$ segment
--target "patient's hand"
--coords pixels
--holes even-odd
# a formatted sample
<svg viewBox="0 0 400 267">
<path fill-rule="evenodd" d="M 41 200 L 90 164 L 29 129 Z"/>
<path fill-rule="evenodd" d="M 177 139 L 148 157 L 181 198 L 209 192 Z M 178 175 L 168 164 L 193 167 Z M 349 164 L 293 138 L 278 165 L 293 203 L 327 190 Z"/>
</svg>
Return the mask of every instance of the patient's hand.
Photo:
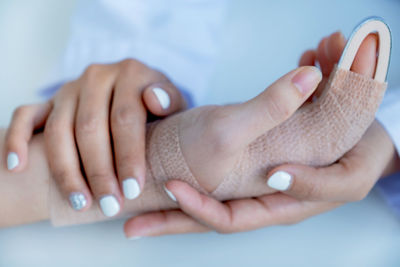
<svg viewBox="0 0 400 267">
<path fill-rule="evenodd" d="M 257 96 L 245 103 L 221 106 L 204 106 L 179 114 L 180 118 L 180 146 L 186 163 L 189 167 L 191 172 L 201 187 L 210 193 L 214 191 L 235 167 L 235 166 L 251 144 L 259 137 L 282 123 L 291 116 L 306 99 L 314 92 L 322 77 L 321 73 L 316 67 L 302 67 L 286 74 Z"/>
<path fill-rule="evenodd" d="M 128 200 L 138 197 L 145 182 L 145 128 L 148 112 L 161 117 L 169 115 L 181 110 L 185 107 L 185 102 L 178 89 L 161 73 L 135 60 L 125 60 L 115 64 L 105 65 L 90 65 L 78 80 L 66 83 L 48 103 L 20 107 L 15 112 L 7 134 L 4 151 L 8 159 L 7 168 L 13 172 L 21 172 L 26 168 L 28 161 L 28 144 L 34 130 L 44 127 L 45 140 L 49 165 L 53 177 L 58 184 L 66 200 L 69 199 L 72 208 L 79 211 L 84 211 L 91 207 L 92 193 L 107 216 L 113 216 L 118 213 L 123 202 L 121 191 Z M 80 168 L 82 162 L 84 171 Z M 114 170 L 114 163 L 116 168 L 117 175 Z M 86 174 L 87 183 L 83 175 Z"/>
<path fill-rule="evenodd" d="M 250 230 L 269 225 L 294 223 L 311 216 L 333 208 L 345 202 L 358 200 L 363 198 L 382 175 L 394 171 L 396 156 L 392 142 L 380 125 L 374 122 L 357 145 L 334 164 L 325 168 L 317 168 L 295 165 L 286 165 L 276 168 L 269 173 L 269 184 L 272 188 L 282 191 L 275 194 L 252 198 L 229 201 L 222 203 L 198 192 L 182 181 L 169 181 L 166 186 L 169 191 L 177 201 L 182 210 L 177 210 L 144 214 L 131 219 L 125 224 L 125 232 L 127 236 L 143 236 L 206 231 L 213 230 L 225 233 Z M 334 65 L 340 57 L 345 43 L 344 38 L 338 32 L 323 40 L 316 51 L 309 51 L 305 53 L 300 61 L 300 65 L 314 65 L 318 60 L 326 80 Z M 377 42 L 375 36 L 371 35 L 364 42 L 360 48 L 352 67 L 352 71 L 367 75 L 372 76 L 375 70 L 376 50 Z M 241 131 L 231 131 L 227 142 L 217 142 L 217 149 L 221 143 L 225 150 L 233 141 L 241 143 L 240 138 L 245 130 L 244 126 Z M 225 164 L 229 165 L 235 161 L 231 159 L 233 153 L 226 155 Z M 224 129 L 233 129 L 232 125 L 228 124 Z M 208 169 L 196 171 L 203 174 Z M 282 171 L 279 175 L 271 176 L 278 171 Z M 245 126 L 251 122 L 240 122 Z M 207 185 L 212 189 L 214 184 Z M 212 165 L 212 156 L 209 163 Z M 233 151 L 238 147 L 234 146 Z"/>
</svg>

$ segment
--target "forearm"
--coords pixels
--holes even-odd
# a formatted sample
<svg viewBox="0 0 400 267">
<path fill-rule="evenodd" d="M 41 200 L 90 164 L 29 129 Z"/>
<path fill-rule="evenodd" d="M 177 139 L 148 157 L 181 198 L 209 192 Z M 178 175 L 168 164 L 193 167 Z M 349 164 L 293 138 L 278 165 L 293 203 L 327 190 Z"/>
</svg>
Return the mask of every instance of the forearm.
<svg viewBox="0 0 400 267">
<path fill-rule="evenodd" d="M 16 173 L 6 170 L 5 166 L 6 156 L 1 152 L 0 160 L 3 164 L 0 168 L 0 227 L 10 226 L 35 222 L 49 219 L 48 202 L 49 181 L 50 175 L 45 155 L 43 138 L 43 134 L 36 134 L 30 143 L 29 148 L 29 162 L 27 167 L 23 172 Z M 5 134 L 5 130 L 0 128 L 0 148 L 3 152 Z"/>
</svg>

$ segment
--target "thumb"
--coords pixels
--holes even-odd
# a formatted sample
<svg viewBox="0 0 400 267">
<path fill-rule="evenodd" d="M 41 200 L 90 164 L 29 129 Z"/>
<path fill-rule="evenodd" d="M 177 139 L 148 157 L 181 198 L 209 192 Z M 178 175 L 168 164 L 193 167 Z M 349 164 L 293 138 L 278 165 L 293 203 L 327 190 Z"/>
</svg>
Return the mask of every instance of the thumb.
<svg viewBox="0 0 400 267">
<path fill-rule="evenodd" d="M 321 167 L 317 168 L 304 165 L 283 165 L 271 171 L 267 181 L 269 187 L 300 200 L 315 201 L 338 202 L 344 202 L 357 201 L 363 199 L 372 186 L 366 179 L 359 179 L 360 174 L 355 169 L 350 159 L 349 160 L 350 167 L 346 167 L 339 163 L 326 167 Z M 361 175 L 365 177 L 366 175 Z"/>
<path fill-rule="evenodd" d="M 224 122 L 226 129 L 235 129 L 233 137 L 230 141 L 238 145 L 246 145 L 254 140 L 261 135 L 283 122 L 291 116 L 305 101 L 314 91 L 317 87 L 322 78 L 321 72 L 318 68 L 311 66 L 305 66 L 294 70 L 285 75 L 275 82 L 256 97 L 246 102 L 241 104 L 225 106 L 229 111 L 225 111 L 225 114 L 230 114 Z"/>
</svg>

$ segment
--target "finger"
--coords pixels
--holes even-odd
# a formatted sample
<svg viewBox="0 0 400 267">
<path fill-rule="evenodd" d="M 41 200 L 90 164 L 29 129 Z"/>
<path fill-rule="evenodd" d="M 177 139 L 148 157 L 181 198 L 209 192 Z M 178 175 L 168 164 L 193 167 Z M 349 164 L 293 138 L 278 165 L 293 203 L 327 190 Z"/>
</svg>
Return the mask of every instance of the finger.
<svg viewBox="0 0 400 267">
<path fill-rule="evenodd" d="M 132 80 L 124 79 L 117 83 L 114 94 L 111 112 L 111 129 L 113 140 L 116 166 L 119 181 L 124 195 L 126 199 L 134 199 L 138 197 L 145 183 L 145 142 L 146 118 L 147 114 L 142 102 L 141 93 L 142 89 L 142 85 L 136 83 Z"/>
<path fill-rule="evenodd" d="M 195 233 L 204 232 L 210 231 L 210 229 L 195 220 L 179 210 L 174 210 L 170 211 L 165 211 L 150 213 L 139 215 L 130 219 L 125 223 L 124 228 L 125 235 L 130 239 L 136 239 L 140 237 L 147 236 L 155 236 L 173 234 Z"/>
<path fill-rule="evenodd" d="M 256 97 L 242 104 L 224 106 L 217 109 L 215 114 L 213 114 L 213 121 L 217 124 L 215 128 L 222 128 L 226 133 L 224 136 L 227 143 L 240 147 L 253 141 L 259 136 L 278 125 L 290 117 L 304 102 L 312 93 L 316 88 L 322 77 L 321 72 L 316 67 L 306 66 L 297 69 L 288 73 L 278 80 Z M 228 132 L 224 129 L 230 129 Z"/>
<path fill-rule="evenodd" d="M 111 129 L 115 154 L 115 164 L 117 169 L 118 177 L 125 198 L 130 199 L 134 199 L 139 196 L 145 184 L 146 163 L 145 160 L 145 136 L 147 112 L 142 100 L 143 91 L 156 81 L 162 81 L 167 80 L 165 76 L 158 72 L 148 68 L 141 63 L 133 60 L 126 60 L 118 64 L 122 70 L 118 76 L 113 98 L 111 112 Z M 163 95 L 163 100 L 169 102 L 164 104 L 170 105 L 170 100 L 168 96 Z"/>
<path fill-rule="evenodd" d="M 181 209 L 188 215 L 194 218 L 202 224 L 214 229 L 219 232 L 224 233 L 230 233 L 251 230 L 266 226 L 280 224 L 289 224 L 298 222 L 321 211 L 330 209 L 337 206 L 337 203 L 328 203 L 306 202 L 300 201 L 286 195 L 280 193 L 259 197 L 229 201 L 222 203 L 199 193 L 187 184 L 181 181 L 169 181 L 166 186 L 176 199 Z"/>
<path fill-rule="evenodd" d="M 328 77 L 330 74 L 333 68 L 333 65 L 328 58 L 326 53 L 327 51 L 326 47 L 327 43 L 328 37 L 326 37 L 322 39 L 318 46 L 317 51 L 317 60 L 319 63 L 323 76 Z"/>
<path fill-rule="evenodd" d="M 151 85 L 144 89 L 143 94 L 143 99 L 146 106 L 149 111 L 153 114 L 157 116 L 167 116 L 182 110 L 186 108 L 187 104 L 181 92 L 169 81 L 163 81 L 165 82 L 156 83 Z"/>
<path fill-rule="evenodd" d="M 305 51 L 301 57 L 299 62 L 299 66 L 315 66 L 316 62 L 316 51 L 314 50 L 307 50 L 309 51 Z M 316 91 L 307 99 L 306 103 L 308 103 L 312 102 L 314 97 L 319 89 L 319 88 L 323 88 L 322 86 L 323 80 L 318 86 Z"/>
<path fill-rule="evenodd" d="M 5 141 L 5 152 L 7 156 L 7 170 L 16 172 L 24 170 L 28 162 L 28 145 L 35 130 L 41 128 L 44 124 L 51 110 L 51 105 L 48 101 L 47 103 L 22 106 L 16 109 L 9 127 L 6 134 Z"/>
<path fill-rule="evenodd" d="M 72 208 L 77 211 L 85 211 L 92 205 L 92 199 L 90 191 L 82 174 L 80 165 L 79 156 L 76 146 L 73 128 L 77 102 L 77 94 L 72 93 L 76 88 L 74 83 L 69 83 L 64 86 L 54 100 L 54 107 L 49 117 L 44 130 L 45 137 L 46 153 L 51 174 L 64 198 L 68 200 Z"/>
<path fill-rule="evenodd" d="M 308 200 L 343 202 L 356 201 L 363 199 L 367 195 L 382 173 L 387 163 L 390 159 L 390 154 L 386 157 L 376 156 L 376 146 L 389 152 L 392 148 L 391 141 L 387 138 L 383 138 L 382 134 L 384 131 L 377 122 L 374 122 L 358 144 L 341 158 L 338 162 L 328 167 L 317 168 L 299 165 L 285 165 L 275 168 L 270 172 L 267 184 L 272 188 L 299 199 Z"/>
<path fill-rule="evenodd" d="M 315 66 L 316 56 L 316 51 L 314 50 L 308 50 L 304 52 L 299 61 L 299 66 Z"/>
<path fill-rule="evenodd" d="M 340 32 L 336 32 L 329 36 L 329 37 L 326 44 L 326 55 L 332 66 L 338 63 L 343 52 L 344 48 L 346 44 L 346 40 L 342 33 Z"/>
<path fill-rule="evenodd" d="M 267 183 L 269 187 L 301 200 L 316 201 L 349 201 L 348 193 L 343 192 L 346 182 L 351 183 L 347 177 L 357 178 L 351 172 L 339 164 L 335 164 L 325 168 L 316 168 L 308 166 L 298 165 L 282 165 L 272 170 L 268 175 L 268 179 Z"/>
<path fill-rule="evenodd" d="M 371 77 L 372 77 L 375 72 L 377 55 L 378 39 L 377 34 L 370 34 L 365 38 L 360 47 L 357 53 L 351 68 L 351 70 L 357 73 Z"/>
<path fill-rule="evenodd" d="M 101 66 L 93 66 L 88 69 L 82 79 L 82 86 L 85 90 L 81 90 L 76 118 L 75 131 L 76 138 L 80 155 L 91 190 L 94 196 L 99 202 L 101 209 L 105 216 L 110 217 L 117 215 L 121 209 L 122 199 L 118 181 L 115 174 L 112 149 L 109 126 L 109 115 L 111 94 L 115 79 L 114 70 L 115 65 Z"/>
</svg>

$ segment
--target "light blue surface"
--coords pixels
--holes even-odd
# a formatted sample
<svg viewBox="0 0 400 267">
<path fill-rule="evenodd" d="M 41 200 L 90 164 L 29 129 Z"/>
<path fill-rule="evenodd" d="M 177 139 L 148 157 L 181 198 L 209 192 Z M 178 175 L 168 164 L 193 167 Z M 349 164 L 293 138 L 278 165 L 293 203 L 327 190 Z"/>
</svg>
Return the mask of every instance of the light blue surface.
<svg viewBox="0 0 400 267">
<path fill-rule="evenodd" d="M 200 266 L 400 266 L 400 223 L 375 192 L 361 202 L 347 205 L 325 214 L 315 217 L 297 225 L 272 227 L 250 232 L 231 235 L 221 235 L 213 233 L 147 238 L 135 241 L 127 241 L 122 234 L 122 221 L 59 229 L 53 229 L 46 223 L 0 230 L 0 266 Z M 393 35 L 393 50 L 389 81 L 392 86 L 400 87 L 400 47 L 398 43 L 400 36 L 400 1 L 365 1 L 244 1 L 232 1 L 217 70 L 210 86 L 208 103 L 222 103 L 239 101 L 252 97 L 277 78 L 295 66 L 301 53 L 306 49 L 315 47 L 322 37 L 340 29 L 348 35 L 355 25 L 365 17 L 375 15 L 384 17 L 391 27 Z M 0 65 L 1 78 L 4 82 L 1 91 L 0 124 L 6 123 L 13 107 L 27 101 L 17 95 L 25 90 L 31 90 L 46 83 L 46 72 L 62 50 L 59 42 L 45 44 L 31 36 L 21 45 L 12 38 L 5 59 Z M 0 4 L 0 16 L 8 28 L 0 27 L 0 33 L 8 33 L 7 37 L 13 37 L 11 23 L 17 21 L 23 25 L 29 25 L 29 18 L 40 19 L 32 10 L 26 11 L 29 16 L 7 14 L 7 20 L 2 15 L 4 10 L 17 12 L 19 3 L 34 6 L 27 1 L 6 1 Z M 55 25 L 35 22 L 55 33 L 54 27 L 63 24 L 44 11 L 36 10 L 43 13 L 42 19 L 53 18 Z M 58 9 L 62 18 L 66 18 L 70 8 Z M 20 57 L 21 51 L 12 46 L 27 48 L 26 57 Z M 15 66 L 35 66 L 39 68 L 28 71 Z M 35 50 L 29 50 L 28 41 L 37 46 Z M 42 29 L 36 38 L 44 36 L 46 31 Z M 29 81 L 17 77 L 25 73 Z M 38 1 L 44 9 L 46 1 Z M 63 40 L 64 36 L 57 32 L 59 40 Z M 24 33 L 24 29 L 14 29 L 20 33 Z M 0 48 L 6 46 L 2 41 Z M 42 56 L 42 63 L 37 62 Z"/>
</svg>

